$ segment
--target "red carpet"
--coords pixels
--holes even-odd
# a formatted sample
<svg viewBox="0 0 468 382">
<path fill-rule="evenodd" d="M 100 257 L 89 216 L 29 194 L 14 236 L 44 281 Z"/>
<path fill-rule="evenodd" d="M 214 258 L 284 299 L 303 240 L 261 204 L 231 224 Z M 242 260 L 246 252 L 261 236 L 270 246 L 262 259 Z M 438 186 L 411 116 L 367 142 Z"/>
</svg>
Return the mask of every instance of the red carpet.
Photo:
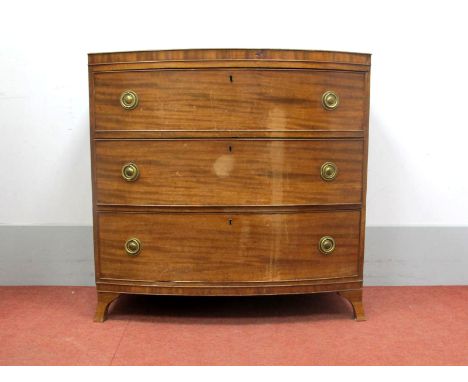
<svg viewBox="0 0 468 382">
<path fill-rule="evenodd" d="M 109 319 L 103 324 L 94 323 L 95 289 L 88 287 L 0 287 L 0 365 L 468 365 L 468 286 L 454 287 L 366 287 L 364 293 L 364 300 L 368 322 L 356 322 L 351 319 L 351 306 L 335 294 L 296 296 L 235 298 L 199 298 L 144 296 L 123 296 L 111 308 Z"/>
</svg>

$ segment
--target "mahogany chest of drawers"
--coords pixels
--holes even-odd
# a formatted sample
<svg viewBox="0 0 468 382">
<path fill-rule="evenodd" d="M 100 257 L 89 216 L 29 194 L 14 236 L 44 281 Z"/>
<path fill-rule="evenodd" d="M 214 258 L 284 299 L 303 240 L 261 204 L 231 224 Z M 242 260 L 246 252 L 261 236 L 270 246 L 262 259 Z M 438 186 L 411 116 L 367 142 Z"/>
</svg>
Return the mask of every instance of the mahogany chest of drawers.
<svg viewBox="0 0 468 382">
<path fill-rule="evenodd" d="M 352 304 L 356 319 L 363 320 L 362 294 L 369 102 L 370 55 L 338 52 L 270 50 L 179 50 L 89 54 L 90 110 L 95 260 L 98 301 L 95 321 L 104 321 L 110 303 L 121 294 L 144 294 L 218 296 L 338 292 Z"/>
</svg>

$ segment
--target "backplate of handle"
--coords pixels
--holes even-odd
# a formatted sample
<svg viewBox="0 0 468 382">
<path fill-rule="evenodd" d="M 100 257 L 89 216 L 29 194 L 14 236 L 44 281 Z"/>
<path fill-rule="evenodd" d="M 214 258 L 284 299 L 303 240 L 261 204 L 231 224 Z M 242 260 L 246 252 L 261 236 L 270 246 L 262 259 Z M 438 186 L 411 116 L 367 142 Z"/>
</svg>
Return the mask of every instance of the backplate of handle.
<svg viewBox="0 0 468 382">
<path fill-rule="evenodd" d="M 141 249 L 141 243 L 139 239 L 135 238 L 129 238 L 125 243 L 125 249 L 126 253 L 130 256 L 136 256 L 140 253 Z"/>
<path fill-rule="evenodd" d="M 334 238 L 330 236 L 323 236 L 319 241 L 319 249 L 323 254 L 328 255 L 332 253 L 335 249 L 336 245 Z"/>
<path fill-rule="evenodd" d="M 138 96 L 133 90 L 126 90 L 121 94 L 120 99 L 120 103 L 123 108 L 127 110 L 131 110 L 136 108 L 138 104 L 139 101 Z"/>
<path fill-rule="evenodd" d="M 129 182 L 136 181 L 139 176 L 139 169 L 137 165 L 133 163 L 128 163 L 124 165 L 123 166 L 121 172 L 123 179 Z"/>
</svg>

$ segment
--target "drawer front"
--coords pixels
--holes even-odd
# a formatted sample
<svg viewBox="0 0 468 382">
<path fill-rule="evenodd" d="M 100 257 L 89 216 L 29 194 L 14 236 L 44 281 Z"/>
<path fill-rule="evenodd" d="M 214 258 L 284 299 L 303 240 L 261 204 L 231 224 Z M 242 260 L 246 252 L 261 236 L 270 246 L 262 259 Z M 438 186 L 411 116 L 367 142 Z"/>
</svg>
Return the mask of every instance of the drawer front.
<svg viewBox="0 0 468 382">
<path fill-rule="evenodd" d="M 96 73 L 94 77 L 94 114 L 96 130 L 221 130 L 239 131 L 258 130 L 264 131 L 317 130 L 357 131 L 363 129 L 365 103 L 365 73 L 351 72 L 300 70 L 217 70 L 163 70 Z M 339 96 L 339 104 L 335 110 L 327 110 L 323 105 L 322 97 L 326 91 L 334 91 Z M 121 104 L 121 94 L 128 90 L 134 91 L 139 103 L 134 104 L 135 98 L 124 99 L 125 109 Z"/>
<path fill-rule="evenodd" d="M 269 213 L 249 214 L 218 214 L 214 213 L 184 214 L 98 213 L 99 267 L 99 279 L 115 279 L 136 280 L 152 282 L 177 281 L 223 282 L 269 281 L 350 277 L 356 276 L 358 272 L 359 232 L 360 211 L 344 211 L 340 212 L 311 212 L 280 214 Z M 319 251 L 319 241 L 326 236 L 333 237 L 335 250 L 328 255 Z M 131 252 L 136 254 L 127 254 L 126 243 Z"/>
<path fill-rule="evenodd" d="M 152 141 L 118 140 L 112 141 L 95 141 L 96 199 L 98 204 L 141 205 L 286 205 L 361 203 L 363 142 L 358 140 L 351 141 L 335 140 L 308 141 L 302 140 L 257 140 L 253 141 L 231 140 L 156 140 Z M 122 169 L 127 163 L 138 167 L 139 177 L 133 181 L 124 180 Z M 329 162 L 336 166 L 337 172 L 334 180 L 323 180 L 322 175 L 322 166 Z"/>
</svg>

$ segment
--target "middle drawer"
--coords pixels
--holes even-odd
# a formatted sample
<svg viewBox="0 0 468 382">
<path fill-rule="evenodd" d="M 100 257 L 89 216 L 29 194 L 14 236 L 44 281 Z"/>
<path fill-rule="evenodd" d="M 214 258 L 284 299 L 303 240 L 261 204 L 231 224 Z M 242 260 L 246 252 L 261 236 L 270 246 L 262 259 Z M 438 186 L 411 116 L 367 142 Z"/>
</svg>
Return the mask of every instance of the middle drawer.
<svg viewBox="0 0 468 382">
<path fill-rule="evenodd" d="M 268 205 L 361 204 L 363 142 L 358 140 L 137 140 L 95 140 L 95 181 L 97 204 L 136 205 L 203 205 L 207 206 L 240 205 L 255 206 Z"/>
</svg>

